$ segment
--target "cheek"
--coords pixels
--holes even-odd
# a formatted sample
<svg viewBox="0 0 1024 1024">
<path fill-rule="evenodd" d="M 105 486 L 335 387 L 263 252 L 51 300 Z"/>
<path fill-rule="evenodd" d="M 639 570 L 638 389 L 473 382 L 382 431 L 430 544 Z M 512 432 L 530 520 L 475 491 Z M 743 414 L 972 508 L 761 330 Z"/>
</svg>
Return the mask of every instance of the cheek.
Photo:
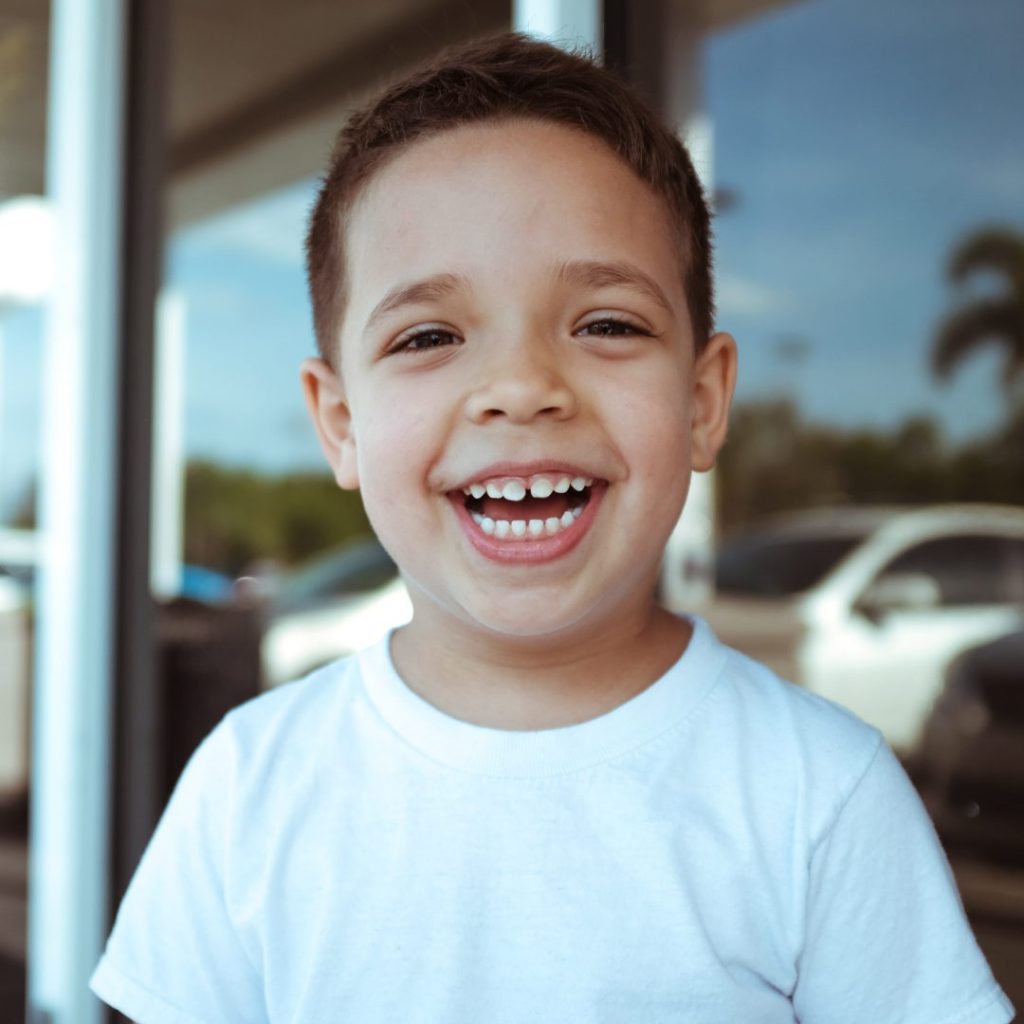
<svg viewBox="0 0 1024 1024">
<path fill-rule="evenodd" d="M 690 400 L 682 386 L 666 387 L 664 379 L 659 387 L 638 388 L 620 396 L 619 421 L 622 426 L 619 442 L 623 447 L 635 482 L 643 486 L 630 491 L 630 499 L 654 532 L 662 532 L 673 527 L 687 492 L 691 465 Z"/>
<path fill-rule="evenodd" d="M 412 507 L 410 500 L 426 486 L 430 466 L 436 458 L 439 449 L 436 426 L 432 425 L 423 403 L 392 395 L 378 395 L 372 411 L 358 410 L 355 423 L 356 453 L 359 470 L 360 489 L 369 514 L 384 517 L 395 514 L 397 502 L 402 502 L 407 514 Z"/>
<path fill-rule="evenodd" d="M 616 399 L 618 419 L 621 425 L 622 435 L 635 448 L 634 455 L 643 455 L 642 464 L 654 466 L 679 464 L 681 453 L 690 451 L 689 427 L 692 399 L 686 388 L 686 382 L 670 372 L 659 377 L 637 381 L 635 386 L 620 389 Z"/>
</svg>

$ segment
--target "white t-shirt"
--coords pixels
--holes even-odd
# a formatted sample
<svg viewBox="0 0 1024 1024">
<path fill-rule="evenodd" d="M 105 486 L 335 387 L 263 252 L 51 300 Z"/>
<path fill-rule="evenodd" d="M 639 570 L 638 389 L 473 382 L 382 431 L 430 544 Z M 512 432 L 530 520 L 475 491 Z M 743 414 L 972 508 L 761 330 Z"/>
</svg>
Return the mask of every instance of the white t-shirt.
<svg viewBox="0 0 1024 1024">
<path fill-rule="evenodd" d="M 969 931 L 946 859 L 915 791 L 877 732 L 841 708 L 786 683 L 720 642 L 696 619 L 693 639 L 679 662 L 649 689 L 611 712 L 583 724 L 531 733 L 486 729 L 448 717 L 409 690 L 391 665 L 387 642 L 250 702 L 228 715 L 190 760 L 126 896 L 91 986 L 99 996 L 141 1024 L 264 1022 L 372 1024 L 521 1024 L 525 1022 L 743 1024 L 1005 1024 L 1014 1015 Z"/>
</svg>

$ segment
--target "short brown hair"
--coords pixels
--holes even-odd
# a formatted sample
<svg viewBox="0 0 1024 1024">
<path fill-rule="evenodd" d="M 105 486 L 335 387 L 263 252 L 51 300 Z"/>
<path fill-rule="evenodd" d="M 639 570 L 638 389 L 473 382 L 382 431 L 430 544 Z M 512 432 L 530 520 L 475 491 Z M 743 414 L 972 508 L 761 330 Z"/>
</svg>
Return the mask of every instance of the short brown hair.
<svg viewBox="0 0 1024 1024">
<path fill-rule="evenodd" d="M 317 343 L 321 356 L 331 364 L 347 296 L 344 239 L 346 219 L 363 186 L 383 165 L 414 141 L 468 124 L 511 119 L 532 119 L 568 126 L 601 139 L 666 202 L 678 236 L 685 292 L 698 352 L 711 335 L 714 321 L 710 216 L 704 194 L 687 151 L 680 141 L 629 88 L 583 53 L 571 53 L 521 34 L 507 33 L 444 52 L 431 63 L 388 88 L 377 100 L 354 114 L 340 132 L 311 217 L 306 243 L 307 265 Z"/>
</svg>

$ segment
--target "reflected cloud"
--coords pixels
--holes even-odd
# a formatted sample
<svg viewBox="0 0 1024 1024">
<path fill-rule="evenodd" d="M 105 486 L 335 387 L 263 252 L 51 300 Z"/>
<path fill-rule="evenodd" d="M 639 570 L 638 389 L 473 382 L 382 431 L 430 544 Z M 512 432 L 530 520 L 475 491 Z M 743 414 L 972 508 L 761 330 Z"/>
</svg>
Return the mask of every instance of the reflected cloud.
<svg viewBox="0 0 1024 1024">
<path fill-rule="evenodd" d="M 717 306 L 722 315 L 740 317 L 785 313 L 794 307 L 790 296 L 780 290 L 753 279 L 739 276 L 733 273 L 723 273 L 716 282 Z"/>
</svg>

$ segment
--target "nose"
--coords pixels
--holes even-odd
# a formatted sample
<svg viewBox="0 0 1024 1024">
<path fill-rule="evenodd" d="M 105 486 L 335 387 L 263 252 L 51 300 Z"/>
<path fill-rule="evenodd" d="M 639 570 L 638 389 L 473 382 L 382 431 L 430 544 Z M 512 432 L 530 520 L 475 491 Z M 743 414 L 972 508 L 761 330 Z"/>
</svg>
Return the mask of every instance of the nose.
<svg viewBox="0 0 1024 1024">
<path fill-rule="evenodd" d="M 467 400 L 466 414 L 474 423 L 483 423 L 503 419 L 509 422 L 525 424 L 540 418 L 557 421 L 571 418 L 578 410 L 578 398 L 568 379 L 565 366 L 559 366 L 557 354 L 551 352 L 544 342 L 504 345 L 503 357 L 488 360 L 478 383 Z"/>
</svg>

